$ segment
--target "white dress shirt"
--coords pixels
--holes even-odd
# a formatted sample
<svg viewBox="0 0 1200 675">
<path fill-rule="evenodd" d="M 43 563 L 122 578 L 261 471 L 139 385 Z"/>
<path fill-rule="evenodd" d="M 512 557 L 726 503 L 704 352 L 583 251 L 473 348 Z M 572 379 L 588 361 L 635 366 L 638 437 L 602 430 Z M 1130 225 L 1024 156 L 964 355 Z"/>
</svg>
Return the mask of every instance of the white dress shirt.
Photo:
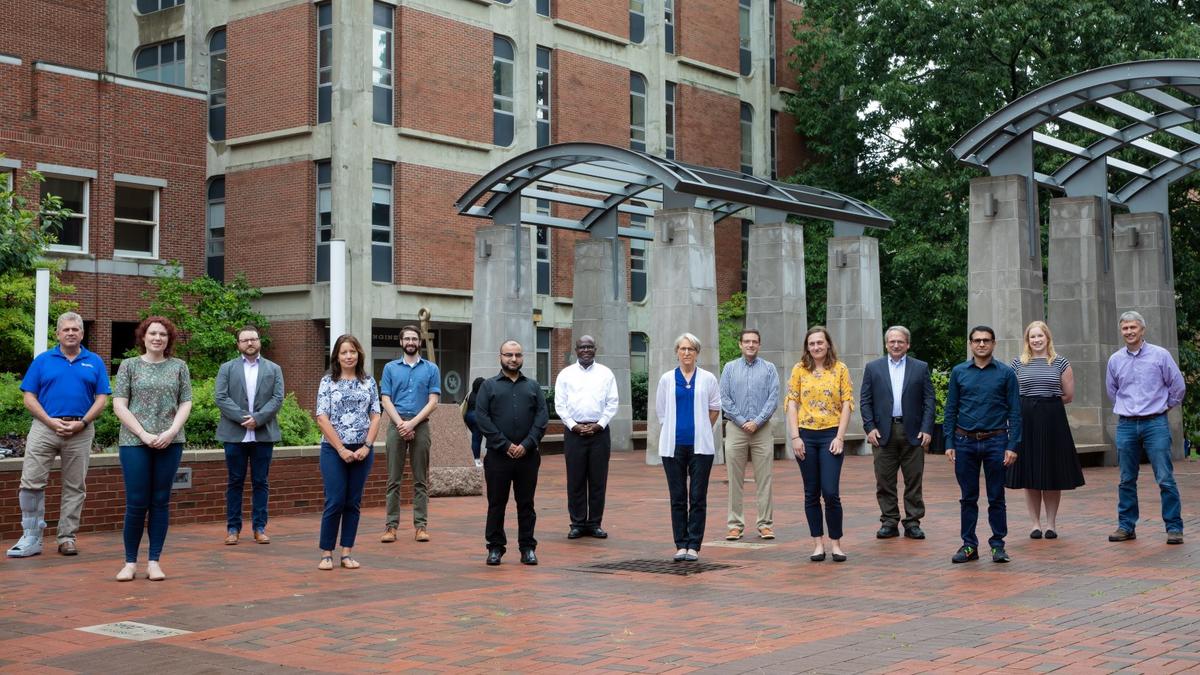
<svg viewBox="0 0 1200 675">
<path fill-rule="evenodd" d="M 905 372 L 907 356 L 906 355 L 897 361 L 888 356 L 889 369 L 893 399 L 893 403 L 891 417 L 902 417 L 901 395 L 902 395 Z"/>
<path fill-rule="evenodd" d="M 580 422 L 594 422 L 602 428 L 606 428 L 618 410 L 618 390 L 614 375 L 607 367 L 595 362 L 585 369 L 577 362 L 561 370 L 555 381 L 555 411 L 567 429 L 571 429 Z"/>
<path fill-rule="evenodd" d="M 259 361 L 257 357 L 252 361 L 243 356 L 242 362 L 249 412 L 253 415 L 259 368 Z M 256 442 L 256 433 L 255 429 L 247 429 L 242 442 Z"/>
</svg>

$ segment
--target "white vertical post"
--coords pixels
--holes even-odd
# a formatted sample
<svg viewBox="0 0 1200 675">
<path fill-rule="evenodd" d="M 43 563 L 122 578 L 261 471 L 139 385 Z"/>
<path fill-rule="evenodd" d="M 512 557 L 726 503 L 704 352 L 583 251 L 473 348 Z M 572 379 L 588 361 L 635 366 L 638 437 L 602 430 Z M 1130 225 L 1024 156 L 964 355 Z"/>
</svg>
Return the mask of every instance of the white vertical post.
<svg viewBox="0 0 1200 675">
<path fill-rule="evenodd" d="M 45 268 L 36 269 L 35 286 L 34 351 L 35 357 L 47 350 L 47 329 L 49 317 L 50 291 L 50 271 Z"/>
<path fill-rule="evenodd" d="M 332 239 L 329 244 L 330 264 L 330 334 L 329 343 L 331 347 L 338 337 L 345 333 L 346 323 L 346 241 L 342 239 Z"/>
</svg>

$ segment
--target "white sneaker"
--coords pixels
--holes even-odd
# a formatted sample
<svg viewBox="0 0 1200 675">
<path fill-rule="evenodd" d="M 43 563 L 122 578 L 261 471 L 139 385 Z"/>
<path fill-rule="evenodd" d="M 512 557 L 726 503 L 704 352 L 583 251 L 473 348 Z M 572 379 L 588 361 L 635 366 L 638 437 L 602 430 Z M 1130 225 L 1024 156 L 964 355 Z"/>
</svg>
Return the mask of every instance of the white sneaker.
<svg viewBox="0 0 1200 675">
<path fill-rule="evenodd" d="M 482 459 L 476 459 L 475 458 L 474 463 L 477 468 L 481 468 L 483 465 Z"/>
<path fill-rule="evenodd" d="M 43 548 L 42 537 L 31 534 L 26 534 L 21 537 L 17 543 L 6 552 L 7 557 L 14 558 L 21 558 L 34 556 L 40 554 Z"/>
</svg>

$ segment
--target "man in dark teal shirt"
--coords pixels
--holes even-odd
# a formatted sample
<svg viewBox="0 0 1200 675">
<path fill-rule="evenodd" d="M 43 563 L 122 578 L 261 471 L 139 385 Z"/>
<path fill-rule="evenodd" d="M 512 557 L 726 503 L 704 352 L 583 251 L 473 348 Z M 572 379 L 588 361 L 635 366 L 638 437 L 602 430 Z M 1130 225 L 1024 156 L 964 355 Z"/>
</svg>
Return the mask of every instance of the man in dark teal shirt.
<svg viewBox="0 0 1200 675">
<path fill-rule="evenodd" d="M 1004 547 L 1004 538 L 1007 534 L 1006 507 L 1004 493 L 1005 469 L 1017 459 L 1015 449 L 1021 436 L 1021 424 L 1018 383 L 1015 372 L 1009 366 L 992 360 L 996 334 L 989 326 L 977 326 L 970 331 L 971 359 L 957 365 L 951 371 L 944 413 L 946 454 L 955 467 L 955 475 L 960 487 L 961 533 L 963 544 L 952 558 L 952 563 L 963 563 L 978 559 L 976 528 L 978 517 L 979 477 L 981 465 L 985 476 L 988 504 L 988 519 L 993 534 L 989 540 L 993 561 L 997 563 L 1009 562 L 1010 558 Z"/>
</svg>

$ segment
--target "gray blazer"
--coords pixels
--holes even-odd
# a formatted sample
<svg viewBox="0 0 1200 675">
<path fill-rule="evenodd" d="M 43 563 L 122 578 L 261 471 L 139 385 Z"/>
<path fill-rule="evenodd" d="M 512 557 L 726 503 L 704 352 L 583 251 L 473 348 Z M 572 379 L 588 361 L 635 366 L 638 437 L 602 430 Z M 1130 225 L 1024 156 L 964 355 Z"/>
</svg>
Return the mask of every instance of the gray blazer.
<svg viewBox="0 0 1200 675">
<path fill-rule="evenodd" d="M 932 434 L 935 409 L 935 397 L 928 364 L 908 354 L 902 390 L 901 401 L 906 439 L 910 445 L 920 445 L 916 435 L 920 432 Z M 888 355 L 870 362 L 865 366 L 862 385 L 860 389 L 860 411 L 865 432 L 869 434 L 872 430 L 879 429 L 881 446 L 886 444 L 890 438 L 892 428 L 891 417 L 893 398 L 888 361 Z"/>
<path fill-rule="evenodd" d="M 246 416 L 251 414 L 247 399 L 242 356 L 221 364 L 215 383 L 215 402 L 221 413 L 216 432 L 217 439 L 222 442 L 238 443 L 244 440 L 246 429 L 240 425 Z M 259 442 L 280 442 L 281 432 L 276 416 L 284 401 L 284 382 L 281 367 L 261 356 L 259 362 L 253 416 L 257 424 L 256 437 Z"/>
</svg>

